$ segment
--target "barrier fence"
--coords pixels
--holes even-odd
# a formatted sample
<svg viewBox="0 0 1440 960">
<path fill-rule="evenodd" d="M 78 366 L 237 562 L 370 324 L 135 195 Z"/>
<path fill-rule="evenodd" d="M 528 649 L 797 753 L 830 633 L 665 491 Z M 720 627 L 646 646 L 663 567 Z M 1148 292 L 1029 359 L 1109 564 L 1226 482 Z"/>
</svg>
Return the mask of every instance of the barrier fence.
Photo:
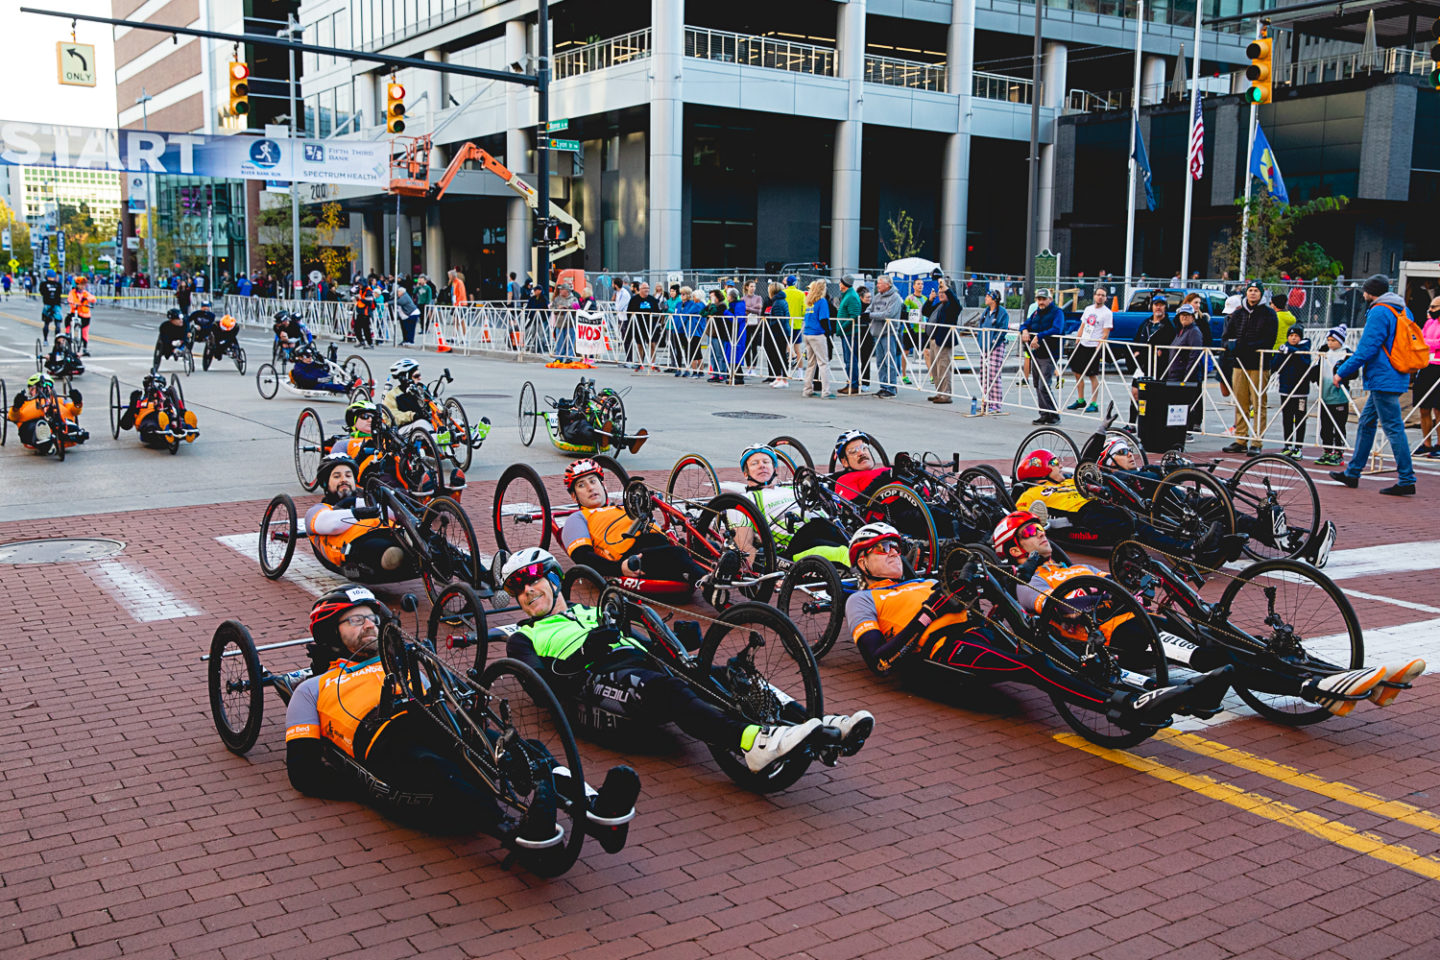
<svg viewBox="0 0 1440 960">
<path fill-rule="evenodd" d="M 434 350 L 441 341 L 457 354 L 510 357 L 517 361 L 618 366 L 658 376 L 697 377 L 728 385 L 779 377 L 795 393 L 825 394 L 855 384 L 870 394 L 881 387 L 898 395 L 927 395 L 958 404 L 966 417 L 1059 415 L 1068 424 L 1098 425 L 1113 402 L 1121 421 L 1135 420 L 1135 378 L 1204 379 L 1190 422 L 1190 434 L 1229 441 L 1258 437 L 1270 445 L 1318 447 L 1323 432 L 1346 454 L 1354 449 L 1350 431 L 1365 401 L 1355 382 L 1342 387 L 1344 405 L 1323 403 L 1321 383 L 1311 382 L 1307 391 L 1279 391 L 1280 360 L 1276 350 L 1261 351 L 1257 371 L 1233 368 L 1220 347 L 1161 347 L 1105 339 L 1078 361 L 1075 336 L 1049 338 L 1050 348 L 1025 347 L 1017 331 L 941 325 L 907 319 L 839 326 L 831 336 L 802 338 L 787 318 L 653 314 L 622 317 L 606 302 L 592 312 L 514 307 L 501 303 L 480 303 L 462 307 L 430 306 L 413 318 L 416 349 Z M 355 339 L 353 305 L 347 302 L 228 296 L 213 305 L 216 313 L 230 313 L 245 327 L 269 330 L 281 309 L 298 314 L 317 336 L 340 341 Z M 371 325 L 376 343 L 399 345 L 406 329 L 393 303 L 378 308 Z M 163 314 L 173 295 L 126 297 L 119 305 Z M 1243 378 L 1241 393 L 1265 400 L 1240 409 L 1235 401 L 1237 381 Z M 1379 432 L 1369 468 L 1379 470 L 1386 442 Z M 829 386 L 810 391 L 803 382 L 809 367 Z M 1292 354 L 1319 368 L 1324 352 Z M 1362 330 L 1349 330 L 1347 346 L 1353 348 Z"/>
</svg>

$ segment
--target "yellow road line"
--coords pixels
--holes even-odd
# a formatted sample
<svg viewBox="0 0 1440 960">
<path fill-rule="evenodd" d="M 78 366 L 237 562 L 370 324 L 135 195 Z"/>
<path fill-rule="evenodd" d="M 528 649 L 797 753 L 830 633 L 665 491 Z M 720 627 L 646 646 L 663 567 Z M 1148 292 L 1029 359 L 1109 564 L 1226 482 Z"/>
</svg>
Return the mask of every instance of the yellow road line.
<svg viewBox="0 0 1440 960">
<path fill-rule="evenodd" d="M 153 347 L 142 344 L 92 334 L 89 339 L 113 345 L 127 346 L 144 350 Z M 28 326 L 39 328 L 43 327 L 40 322 L 15 315 L 5 311 L 0 311 L 0 317 L 11 319 Z"/>
<path fill-rule="evenodd" d="M 1208 776 L 1186 773 L 1152 759 L 1095 745 L 1074 734 L 1057 734 L 1053 737 L 1063 744 L 1167 782 L 1274 822 L 1280 823 L 1339 846 L 1396 866 L 1430 880 L 1440 881 L 1440 858 L 1424 855 L 1404 845 L 1389 843 L 1377 836 L 1296 808 L 1272 798 L 1217 781 Z"/>
<path fill-rule="evenodd" d="M 1264 775 L 1274 780 L 1291 784 L 1305 790 L 1387 818 L 1432 832 L 1440 833 L 1440 816 L 1407 803 L 1389 800 L 1340 782 L 1327 781 L 1289 766 L 1265 759 L 1192 734 L 1171 730 L 1161 730 L 1153 739 L 1172 744 L 1190 752 L 1212 758 L 1242 769 Z"/>
</svg>

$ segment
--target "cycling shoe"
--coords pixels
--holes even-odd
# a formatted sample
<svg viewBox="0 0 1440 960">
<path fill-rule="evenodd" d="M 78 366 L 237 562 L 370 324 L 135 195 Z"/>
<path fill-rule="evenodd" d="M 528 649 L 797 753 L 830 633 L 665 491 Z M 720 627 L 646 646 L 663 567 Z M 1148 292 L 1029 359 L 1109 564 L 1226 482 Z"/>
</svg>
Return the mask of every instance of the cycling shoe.
<svg viewBox="0 0 1440 960">
<path fill-rule="evenodd" d="M 873 730 L 875 721 L 872 714 L 864 709 L 849 715 L 827 715 L 822 720 L 822 726 L 832 727 L 839 731 L 842 738 L 840 752 L 842 756 L 852 756 L 860 750 Z"/>
<path fill-rule="evenodd" d="M 1129 702 L 1128 706 L 1133 711 L 1149 719 L 1181 713 L 1198 712 L 1218 712 L 1220 702 L 1230 685 L 1233 666 L 1225 665 L 1177 684 L 1142 693 Z"/>
</svg>

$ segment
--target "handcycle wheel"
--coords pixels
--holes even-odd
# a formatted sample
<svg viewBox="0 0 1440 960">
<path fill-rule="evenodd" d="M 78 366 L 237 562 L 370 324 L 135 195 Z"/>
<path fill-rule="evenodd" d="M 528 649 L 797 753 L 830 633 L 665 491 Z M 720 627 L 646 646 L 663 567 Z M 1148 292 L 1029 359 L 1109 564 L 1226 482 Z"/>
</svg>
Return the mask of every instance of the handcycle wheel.
<svg viewBox="0 0 1440 960">
<path fill-rule="evenodd" d="M 45 352 L 44 347 L 44 343 L 41 338 L 37 338 L 35 342 L 36 372 L 38 373 L 43 372 L 44 356 Z"/>
<path fill-rule="evenodd" d="M 441 488 L 441 458 L 432 436 L 428 430 L 416 429 L 401 437 L 403 445 L 397 457 L 397 474 L 406 491 L 413 497 L 439 496 Z M 425 483 L 428 474 L 431 483 Z"/>
<path fill-rule="evenodd" d="M 683 508 L 695 507 L 708 502 L 720 493 L 718 476 L 709 461 L 699 454 L 685 454 L 677 461 L 671 471 L 666 486 L 666 498 L 673 504 L 683 504 Z"/>
<path fill-rule="evenodd" d="M 607 586 L 607 581 L 597 570 L 585 565 L 576 565 L 565 572 L 562 581 L 561 592 L 569 604 L 578 604 L 598 608 L 601 595 Z"/>
<path fill-rule="evenodd" d="M 274 365 L 266 363 L 257 368 L 256 378 L 257 390 L 263 399 L 272 399 L 279 390 L 279 374 Z"/>
<path fill-rule="evenodd" d="M 349 375 L 351 384 L 358 380 L 368 385 L 372 381 L 371 370 L 366 360 L 361 356 L 357 354 L 346 357 L 341 366 Z"/>
<path fill-rule="evenodd" d="M 110 380 L 109 399 L 110 422 L 112 431 L 112 439 L 117 439 L 120 431 L 120 420 L 125 408 L 122 399 L 120 384 L 117 376 L 113 375 Z M 5 399 L 0 395 L 0 404 Z"/>
<path fill-rule="evenodd" d="M 505 470 L 497 483 L 492 514 L 493 526 L 497 547 L 512 554 L 529 547 L 548 548 L 552 526 L 552 512 L 549 498 L 539 474 L 526 463 L 515 463 Z"/>
<path fill-rule="evenodd" d="M 247 356 L 245 350 L 236 341 L 231 348 L 231 354 L 238 373 L 243 376 L 245 373 L 247 365 Z"/>
<path fill-rule="evenodd" d="M 865 441 L 872 449 L 874 459 L 887 467 L 891 466 L 891 461 L 880 442 L 872 435 L 866 433 L 864 437 Z M 829 459 L 827 471 L 832 474 L 836 471 L 837 458 L 836 454 L 832 448 Z"/>
<path fill-rule="evenodd" d="M 471 669 L 477 677 L 486 665 L 488 630 L 484 610 L 479 598 L 469 585 L 456 582 L 444 587 L 435 598 L 427 623 L 426 643 L 448 667 L 461 676 L 466 676 Z"/>
<path fill-rule="evenodd" d="M 348 401 L 351 405 L 362 400 L 371 400 L 370 395 L 364 387 L 356 386 L 349 392 Z"/>
<path fill-rule="evenodd" d="M 259 535 L 258 556 L 262 571 L 268 579 L 275 580 L 284 574 L 293 556 L 298 535 L 297 511 L 293 500 L 288 494 L 278 494 L 270 502 L 263 516 Z"/>
<path fill-rule="evenodd" d="M 1363 633 L 1350 601 L 1331 579 L 1308 564 L 1279 558 L 1260 561 L 1240 571 L 1227 585 L 1218 602 L 1214 621 L 1224 626 L 1213 628 L 1222 640 L 1229 638 L 1246 650 L 1260 644 L 1266 652 L 1244 658 L 1269 673 L 1289 674 L 1299 681 L 1364 666 Z M 1292 726 L 1310 725 L 1333 716 L 1328 710 L 1292 692 L 1265 691 L 1246 685 L 1249 678 L 1244 666 L 1238 666 L 1233 689 L 1247 705 L 1269 720 Z"/>
<path fill-rule="evenodd" d="M 202 359 L 202 370 L 208 372 L 214 359 L 211 341 L 207 338 L 203 346 Z"/>
<path fill-rule="evenodd" d="M 817 662 L 832 648 L 844 624 L 846 596 L 839 573 L 833 563 L 824 557 L 810 556 L 797 561 L 786 573 L 780 585 L 776 606 L 794 622 L 802 638 L 809 644 L 812 654 Z"/>
<path fill-rule="evenodd" d="M 823 697 L 815 659 L 793 623 L 780 611 L 760 603 L 740 603 L 725 610 L 706 632 L 699 653 L 702 680 L 709 689 L 723 697 L 747 724 L 766 726 L 801 723 L 812 717 L 823 717 Z M 720 768 L 739 786 L 763 794 L 792 786 L 809 767 L 812 757 L 798 752 L 757 773 L 749 770 L 738 743 L 707 745 Z"/>
<path fill-rule="evenodd" d="M 998 523 L 1001 518 L 1015 509 L 1014 502 L 999 472 L 992 466 L 986 464 L 965 469 L 957 477 L 956 492 L 962 500 L 970 503 L 978 510 L 984 510 L 987 517 L 992 513 L 999 513 L 990 523 Z M 993 510 L 988 508 L 993 502 Z"/>
<path fill-rule="evenodd" d="M 1181 537 L 1197 538 L 1213 523 L 1219 523 L 1223 534 L 1227 535 L 1235 533 L 1235 515 L 1230 495 L 1216 478 L 1207 472 L 1193 469 L 1181 469 L 1167 475 L 1159 481 L 1151 499 L 1151 522 L 1167 533 Z"/>
<path fill-rule="evenodd" d="M 227 748 L 238 755 L 246 754 L 257 741 L 263 717 L 264 695 L 263 675 L 255 643 L 247 628 L 236 620 L 226 620 L 218 627 L 212 638 L 207 666 L 210 707 L 217 732 Z"/>
<path fill-rule="evenodd" d="M 598 454 L 591 457 L 605 472 L 609 476 L 615 477 L 621 488 L 629 484 L 631 478 L 628 472 L 614 457 L 603 454 Z"/>
<path fill-rule="evenodd" d="M 195 368 L 195 362 L 193 352 L 193 345 L 187 341 L 181 349 L 181 360 L 186 376 L 192 375 Z"/>
<path fill-rule="evenodd" d="M 1246 460 L 1224 484 L 1234 506 L 1238 519 L 1254 517 L 1259 523 L 1251 535 L 1244 552 L 1258 559 L 1302 556 L 1322 525 L 1318 491 L 1308 473 L 1291 458 L 1275 454 L 1265 454 Z M 1276 532 L 1269 509 L 1263 517 L 1260 510 L 1273 505 L 1284 512 L 1284 529 Z"/>
<path fill-rule="evenodd" d="M 1033 431 L 1024 438 L 1019 446 L 1012 462 L 1011 481 L 1019 484 L 1018 471 L 1022 462 L 1037 450 L 1046 449 L 1057 456 L 1063 471 L 1073 471 L 1079 460 L 1079 450 L 1073 439 L 1062 430 L 1052 427 L 1042 427 Z"/>
<path fill-rule="evenodd" d="M 457 398 L 452 397 L 444 402 L 444 423 L 450 435 L 450 442 L 443 451 L 461 471 L 470 469 L 473 458 L 472 437 L 470 422 L 462 404 Z"/>
<path fill-rule="evenodd" d="M 526 380 L 521 389 L 518 408 L 518 425 L 522 444 L 528 447 L 533 441 L 536 430 L 539 415 L 535 389 L 532 382 Z"/>
<path fill-rule="evenodd" d="M 603 388 L 599 393 L 597 399 L 602 409 L 605 420 L 613 424 L 615 433 L 620 436 L 626 436 L 627 418 L 623 400 L 617 392 L 610 388 Z M 612 438 L 611 445 L 617 455 L 622 448 L 615 445 Z"/>
<path fill-rule="evenodd" d="M 723 553 L 731 542 L 738 544 L 742 531 L 749 530 L 750 544 L 734 576 L 735 580 L 746 580 L 774 573 L 778 568 L 774 538 L 764 514 L 750 498 L 732 493 L 722 493 L 705 504 L 694 525 L 716 553 Z M 766 603 L 775 589 L 775 579 L 766 579 L 757 584 L 739 588 L 728 588 L 722 583 L 711 587 L 712 605 L 721 606 L 728 605 L 730 590 L 735 589 L 748 600 Z M 693 543 L 687 545 L 691 556 L 703 566 L 713 569 L 718 564 L 716 559 Z"/>
<path fill-rule="evenodd" d="M 933 516 L 927 504 L 910 486 L 898 483 L 888 483 L 875 491 L 863 508 L 867 517 L 876 512 L 887 522 L 896 527 L 907 539 L 918 544 L 919 549 L 912 562 L 915 573 L 930 573 L 938 569 L 939 536 Z"/>
<path fill-rule="evenodd" d="M 0 377 L 0 448 L 5 445 L 8 433 L 8 417 L 5 415 L 9 408 L 8 403 L 8 394 L 4 380 Z"/>
<path fill-rule="evenodd" d="M 48 405 L 46 416 L 52 431 L 53 441 L 53 450 L 59 463 L 66 459 L 66 424 L 60 412 L 58 398 L 52 397 Z"/>
<path fill-rule="evenodd" d="M 174 391 L 178 409 L 182 411 L 185 409 L 185 399 L 181 382 L 172 378 L 170 386 Z"/>
<path fill-rule="evenodd" d="M 536 796 L 537 789 L 548 780 L 556 793 L 556 824 L 564 830 L 563 842 L 541 849 L 516 848 L 516 858 L 529 871 L 544 878 L 562 875 L 577 861 L 584 840 L 587 811 L 582 764 L 570 724 L 551 690 L 534 670 L 517 660 L 501 658 L 490 664 L 481 675 L 479 685 L 485 692 L 480 720 L 488 731 L 493 729 L 502 748 L 495 764 L 497 772 L 497 802 L 513 816 L 522 817 Z M 563 767 L 568 776 L 554 776 L 557 767 Z"/>
<path fill-rule="evenodd" d="M 186 425 L 183 416 L 184 407 L 183 398 L 179 386 L 179 381 L 175 379 L 167 390 L 169 400 L 172 412 L 171 417 L 170 434 L 167 440 L 167 449 L 171 455 L 177 454 L 181 443 L 181 438 L 175 435 L 174 431 L 178 427 L 183 429 Z"/>
<path fill-rule="evenodd" d="M 477 537 L 468 516 L 456 502 L 446 497 L 437 497 L 427 504 L 421 517 L 418 529 L 425 543 L 418 545 L 421 555 L 426 558 L 421 564 L 422 578 L 432 602 L 436 601 L 445 585 L 455 581 L 474 587 L 479 581 L 479 566 L 480 556 Z"/>
<path fill-rule="evenodd" d="M 307 492 L 314 491 L 318 485 L 318 467 L 324 455 L 324 438 L 322 421 L 317 411 L 313 408 L 307 407 L 299 414 L 294 432 L 294 462 L 298 480 Z"/>
<path fill-rule="evenodd" d="M 769 441 L 768 445 L 782 456 L 782 469 L 788 460 L 790 476 L 781 478 L 786 482 L 792 481 L 795 470 L 802 466 L 814 469 L 814 463 L 810 453 L 801 441 L 793 437 L 781 435 L 776 437 Z"/>
<path fill-rule="evenodd" d="M 1135 680 L 1142 678 L 1146 690 L 1169 685 L 1167 662 L 1154 623 L 1134 598 L 1120 585 L 1104 577 L 1084 575 L 1063 582 L 1046 600 L 1034 625 L 1037 638 L 1054 651 L 1049 657 L 1063 668 L 1084 678 L 1107 695 L 1117 689 L 1133 688 L 1133 684 L 1122 685 L 1120 670 L 1126 671 Z M 1108 703 L 1077 703 L 1051 691 L 1051 699 L 1066 724 L 1090 742 L 1113 748 L 1134 746 L 1152 735 L 1152 729 L 1131 729 L 1108 718 Z M 1075 603 L 1081 594 L 1086 595 L 1083 610 Z"/>
</svg>

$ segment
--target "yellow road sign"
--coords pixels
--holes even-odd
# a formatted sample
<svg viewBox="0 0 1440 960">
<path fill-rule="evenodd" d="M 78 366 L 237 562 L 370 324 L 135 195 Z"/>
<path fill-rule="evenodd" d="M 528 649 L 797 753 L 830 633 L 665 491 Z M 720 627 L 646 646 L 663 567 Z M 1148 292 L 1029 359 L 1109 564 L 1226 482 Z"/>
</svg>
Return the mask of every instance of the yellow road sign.
<svg viewBox="0 0 1440 960">
<path fill-rule="evenodd" d="M 56 43 L 58 82 L 63 85 L 96 86 L 96 58 L 94 45 L 64 41 Z"/>
</svg>

